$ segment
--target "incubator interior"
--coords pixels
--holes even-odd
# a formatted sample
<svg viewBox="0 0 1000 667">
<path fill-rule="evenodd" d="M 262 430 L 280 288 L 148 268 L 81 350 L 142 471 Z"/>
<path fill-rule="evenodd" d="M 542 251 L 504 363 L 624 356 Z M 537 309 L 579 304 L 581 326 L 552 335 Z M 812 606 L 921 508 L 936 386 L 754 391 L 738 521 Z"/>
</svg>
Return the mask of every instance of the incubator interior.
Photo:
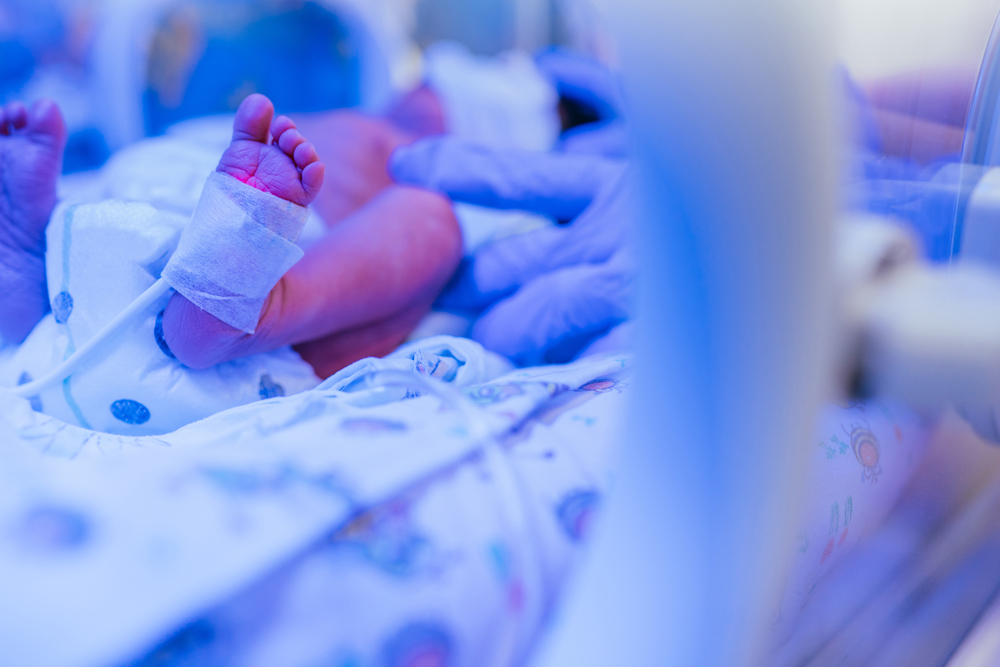
<svg viewBox="0 0 1000 667">
<path fill-rule="evenodd" d="M 499 0 L 0 0 L 0 666 L 503 667 L 625 664 L 970 666 L 1000 664 L 1000 24 L 1000 0 L 689 1 Z"/>
</svg>

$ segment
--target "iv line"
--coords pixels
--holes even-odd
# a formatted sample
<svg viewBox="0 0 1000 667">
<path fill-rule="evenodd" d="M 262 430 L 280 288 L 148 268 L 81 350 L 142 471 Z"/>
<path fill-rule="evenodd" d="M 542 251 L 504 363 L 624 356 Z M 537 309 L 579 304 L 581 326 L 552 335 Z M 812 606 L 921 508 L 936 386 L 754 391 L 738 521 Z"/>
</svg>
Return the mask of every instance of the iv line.
<svg viewBox="0 0 1000 667">
<path fill-rule="evenodd" d="M 161 277 L 130 305 L 54 370 L 37 380 L 11 389 L 14 394 L 22 398 L 31 398 L 69 377 L 78 367 L 82 365 L 93 352 L 120 331 L 170 290 L 170 285 Z"/>
</svg>

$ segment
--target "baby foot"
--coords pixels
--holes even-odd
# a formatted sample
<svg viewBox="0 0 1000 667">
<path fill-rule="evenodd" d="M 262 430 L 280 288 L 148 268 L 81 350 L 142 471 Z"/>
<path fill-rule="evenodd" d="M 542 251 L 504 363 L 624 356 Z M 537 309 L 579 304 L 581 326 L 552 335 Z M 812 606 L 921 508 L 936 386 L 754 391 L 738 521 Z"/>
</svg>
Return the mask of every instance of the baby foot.
<svg viewBox="0 0 1000 667">
<path fill-rule="evenodd" d="M 234 177 L 247 185 L 302 206 L 307 206 L 315 199 L 323 183 L 325 168 L 312 144 L 308 143 L 297 129 L 295 123 L 285 116 L 273 118 L 274 110 L 269 98 L 255 93 L 244 100 L 236 114 L 232 143 L 222 156 L 217 171 Z M 191 368 L 206 368 L 230 359 L 252 353 L 276 325 L 275 320 L 280 309 L 271 297 L 266 300 L 256 335 L 251 336 L 226 324 L 198 307 L 179 294 L 174 294 L 164 312 L 163 321 L 164 340 L 177 359 Z"/>
<path fill-rule="evenodd" d="M 322 185 L 325 168 L 313 146 L 298 131 L 294 122 L 285 115 L 272 119 L 275 110 L 269 99 L 261 94 L 253 94 L 246 98 L 237 111 L 232 142 L 221 158 L 217 171 L 230 175 L 250 186 L 305 207 L 314 200 Z"/>
<path fill-rule="evenodd" d="M 11 343 L 20 343 L 48 310 L 44 263 L 45 229 L 56 202 L 56 183 L 61 171 L 63 151 L 66 143 L 66 127 L 58 107 L 52 101 L 38 101 L 29 108 L 18 101 L 0 107 L 0 295 L 0 337 Z"/>
</svg>

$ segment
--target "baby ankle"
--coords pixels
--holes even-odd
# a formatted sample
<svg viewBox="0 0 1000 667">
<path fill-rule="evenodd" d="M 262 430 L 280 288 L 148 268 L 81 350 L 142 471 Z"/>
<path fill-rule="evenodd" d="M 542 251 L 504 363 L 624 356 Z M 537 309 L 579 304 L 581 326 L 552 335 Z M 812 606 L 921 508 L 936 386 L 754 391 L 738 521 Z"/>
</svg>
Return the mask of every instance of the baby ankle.
<svg viewBox="0 0 1000 667">
<path fill-rule="evenodd" d="M 189 368 L 199 370 L 208 368 L 240 356 L 232 353 L 248 335 L 220 320 L 187 299 L 179 293 L 174 293 L 164 312 L 162 322 L 164 341 L 177 360 Z"/>
</svg>

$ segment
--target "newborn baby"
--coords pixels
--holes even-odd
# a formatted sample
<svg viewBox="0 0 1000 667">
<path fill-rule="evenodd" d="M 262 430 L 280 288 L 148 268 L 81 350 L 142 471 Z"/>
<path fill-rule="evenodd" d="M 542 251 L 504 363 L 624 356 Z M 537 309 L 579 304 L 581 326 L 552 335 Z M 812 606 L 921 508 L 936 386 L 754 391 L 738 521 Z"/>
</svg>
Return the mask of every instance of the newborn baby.
<svg viewBox="0 0 1000 667">
<path fill-rule="evenodd" d="M 393 185 L 384 189 L 361 209 L 341 220 L 286 274 L 267 297 L 253 335 L 229 326 L 175 293 L 162 316 L 162 339 L 172 354 L 189 368 L 206 368 L 222 362 L 291 345 L 306 344 L 308 360 L 322 378 L 363 356 L 386 354 L 400 344 L 424 314 L 457 265 L 461 255 L 461 234 L 447 199 L 433 193 Z M 60 112 L 52 102 L 38 102 L 30 109 L 16 102 L 0 108 L 0 293 L 0 336 L 8 342 L 20 343 L 49 310 L 44 264 L 45 230 L 56 202 L 56 185 L 67 133 Z M 233 139 L 216 170 L 297 205 L 310 205 L 321 189 L 325 169 L 315 150 L 286 115 L 275 118 L 272 104 L 263 95 L 251 95 L 240 105 L 234 124 Z"/>
</svg>

